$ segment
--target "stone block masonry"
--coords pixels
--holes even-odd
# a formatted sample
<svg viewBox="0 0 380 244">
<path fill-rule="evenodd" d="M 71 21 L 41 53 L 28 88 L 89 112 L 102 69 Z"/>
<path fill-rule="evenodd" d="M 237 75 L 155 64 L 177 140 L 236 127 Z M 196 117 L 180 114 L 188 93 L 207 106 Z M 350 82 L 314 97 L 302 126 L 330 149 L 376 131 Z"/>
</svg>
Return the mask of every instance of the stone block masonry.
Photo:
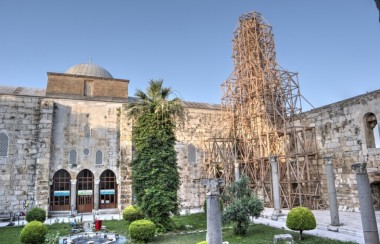
<svg viewBox="0 0 380 244">
<path fill-rule="evenodd" d="M 35 200 L 35 185 L 37 166 L 37 161 L 42 152 L 39 151 L 40 125 L 41 116 L 40 109 L 42 99 L 37 97 L 24 97 L 8 95 L 6 96 L 0 96 L 0 132 L 5 133 L 8 137 L 8 156 L 0 158 L 0 214 L 7 214 L 11 211 L 15 211 L 24 210 L 24 203 L 33 203 Z"/>
</svg>

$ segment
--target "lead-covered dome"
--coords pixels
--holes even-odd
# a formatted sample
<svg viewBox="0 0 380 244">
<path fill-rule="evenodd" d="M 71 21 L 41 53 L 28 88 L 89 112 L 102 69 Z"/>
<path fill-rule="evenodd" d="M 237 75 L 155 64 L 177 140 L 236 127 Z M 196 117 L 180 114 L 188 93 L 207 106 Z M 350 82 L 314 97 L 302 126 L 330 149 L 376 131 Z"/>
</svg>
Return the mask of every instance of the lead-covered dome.
<svg viewBox="0 0 380 244">
<path fill-rule="evenodd" d="M 92 76 L 106 78 L 113 78 L 113 76 L 104 68 L 100 66 L 93 64 L 78 64 L 76 65 L 71 67 L 64 73 L 69 74 L 77 75 Z"/>
</svg>

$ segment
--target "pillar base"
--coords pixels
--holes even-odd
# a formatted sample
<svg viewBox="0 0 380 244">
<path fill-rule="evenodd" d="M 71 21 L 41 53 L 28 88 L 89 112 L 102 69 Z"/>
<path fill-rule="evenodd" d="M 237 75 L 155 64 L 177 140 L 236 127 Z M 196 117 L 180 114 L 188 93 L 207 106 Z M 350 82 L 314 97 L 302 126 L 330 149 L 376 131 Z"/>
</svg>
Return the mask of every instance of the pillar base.
<svg viewBox="0 0 380 244">
<path fill-rule="evenodd" d="M 284 213 L 283 215 L 281 210 L 274 210 L 271 217 L 272 220 L 276 220 L 277 221 L 279 217 L 284 216 Z"/>
</svg>

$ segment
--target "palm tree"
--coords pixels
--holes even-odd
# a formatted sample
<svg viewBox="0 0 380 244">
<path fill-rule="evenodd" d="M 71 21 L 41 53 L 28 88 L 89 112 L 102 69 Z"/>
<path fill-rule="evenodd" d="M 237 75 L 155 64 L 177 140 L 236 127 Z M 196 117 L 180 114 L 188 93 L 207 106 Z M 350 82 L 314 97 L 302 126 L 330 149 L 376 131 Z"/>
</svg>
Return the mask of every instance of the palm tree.
<svg viewBox="0 0 380 244">
<path fill-rule="evenodd" d="M 135 198 L 135 203 L 139 206 L 146 216 L 156 223 L 158 227 L 164 230 L 169 230 L 173 225 L 169 215 L 178 213 L 178 207 L 179 203 L 177 194 L 180 182 L 175 147 L 175 123 L 178 118 L 182 118 L 183 114 L 183 108 L 181 99 L 177 98 L 169 100 L 169 96 L 173 93 L 171 89 L 163 87 L 163 80 L 155 81 L 151 80 L 146 93 L 140 90 L 135 93 L 137 100 L 127 105 L 128 109 L 128 114 L 133 118 L 132 137 L 132 141 L 134 149 L 132 164 L 132 187 Z"/>
<path fill-rule="evenodd" d="M 182 119 L 183 115 L 183 111 L 182 100 L 177 97 L 171 100 L 168 100 L 169 96 L 173 94 L 172 88 L 167 87 L 163 87 L 163 80 L 152 80 L 149 82 L 149 86 L 146 93 L 138 89 L 135 94 L 138 99 L 134 102 L 130 103 L 128 106 L 129 111 L 128 115 L 136 119 L 143 115 L 147 113 L 153 113 L 162 118 L 168 118 L 173 121 L 177 118 Z"/>
</svg>

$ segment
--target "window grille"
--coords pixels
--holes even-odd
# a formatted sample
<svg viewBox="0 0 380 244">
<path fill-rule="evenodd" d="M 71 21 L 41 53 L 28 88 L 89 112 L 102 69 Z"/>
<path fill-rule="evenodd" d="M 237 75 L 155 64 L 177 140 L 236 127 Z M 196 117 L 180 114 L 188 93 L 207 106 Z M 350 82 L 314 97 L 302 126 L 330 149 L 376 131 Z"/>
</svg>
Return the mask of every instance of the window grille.
<svg viewBox="0 0 380 244">
<path fill-rule="evenodd" d="M 102 164 L 103 156 L 103 155 L 102 151 L 98 150 L 96 153 L 96 164 Z"/>
<path fill-rule="evenodd" d="M 377 121 L 376 115 L 372 113 L 368 113 L 364 116 L 365 126 L 365 134 L 367 146 L 367 148 L 379 148 L 380 146 L 379 127 Z"/>
<path fill-rule="evenodd" d="M 196 149 L 194 145 L 190 144 L 189 146 L 188 144 L 188 163 L 191 164 L 196 164 Z"/>
<path fill-rule="evenodd" d="M 8 136 L 4 133 L 0 133 L 0 157 L 7 157 L 8 155 L 8 150 L 9 140 Z"/>
<path fill-rule="evenodd" d="M 90 138 L 91 134 L 91 130 L 89 125 L 87 123 L 84 127 L 84 137 L 86 138 Z"/>
<path fill-rule="evenodd" d="M 71 150 L 69 154 L 69 164 L 76 164 L 77 162 L 77 152 L 75 150 Z"/>
</svg>

